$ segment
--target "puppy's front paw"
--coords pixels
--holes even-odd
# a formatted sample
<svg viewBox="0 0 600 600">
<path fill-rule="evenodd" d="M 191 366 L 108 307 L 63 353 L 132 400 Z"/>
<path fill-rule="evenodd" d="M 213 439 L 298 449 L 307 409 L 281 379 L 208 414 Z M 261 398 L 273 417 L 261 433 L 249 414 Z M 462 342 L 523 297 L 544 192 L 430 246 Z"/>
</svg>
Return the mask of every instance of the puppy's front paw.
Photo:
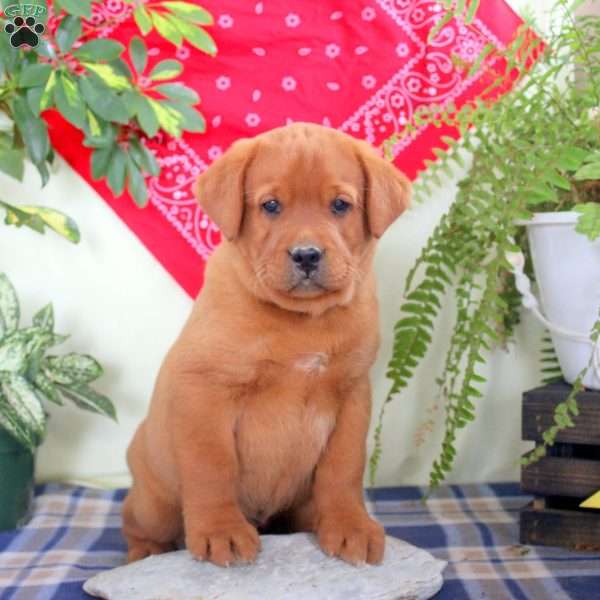
<svg viewBox="0 0 600 600">
<path fill-rule="evenodd" d="M 318 541 L 323 551 L 330 556 L 336 556 L 354 565 L 368 564 L 380 564 L 383 558 L 385 543 L 384 529 L 381 525 L 366 515 L 354 515 L 332 514 L 321 518 L 317 530 Z"/>
<path fill-rule="evenodd" d="M 186 545 L 191 554 L 198 560 L 208 560 L 219 566 L 227 567 L 234 563 L 248 563 L 254 561 L 260 549 L 260 540 L 257 530 L 242 517 L 222 523 L 208 529 L 195 528 L 193 532 L 186 535 Z"/>
</svg>

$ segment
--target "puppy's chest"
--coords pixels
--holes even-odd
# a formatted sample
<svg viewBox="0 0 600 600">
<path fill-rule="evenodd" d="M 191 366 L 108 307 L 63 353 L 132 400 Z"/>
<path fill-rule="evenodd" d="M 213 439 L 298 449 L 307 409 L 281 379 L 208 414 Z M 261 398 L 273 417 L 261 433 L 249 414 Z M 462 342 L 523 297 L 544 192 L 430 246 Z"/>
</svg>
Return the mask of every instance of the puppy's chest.
<svg viewBox="0 0 600 600">
<path fill-rule="evenodd" d="M 283 352 L 269 352 L 256 362 L 256 373 L 262 387 L 272 385 L 298 386 L 304 388 L 321 388 L 328 387 L 337 388 L 345 380 L 367 371 L 372 361 L 368 355 L 367 348 L 360 345 L 340 348 L 324 344 L 307 344 L 299 347 L 292 347 Z"/>
<path fill-rule="evenodd" d="M 296 396 L 299 400 L 302 396 L 306 401 L 309 397 L 314 401 L 321 395 L 331 395 L 335 390 L 344 376 L 342 366 L 335 354 L 325 349 L 311 348 L 306 350 L 269 357 L 257 362 L 257 388 L 264 392 L 269 391 L 288 397 Z"/>
<path fill-rule="evenodd" d="M 290 364 L 291 371 L 301 376 L 316 377 L 320 377 L 326 374 L 330 366 L 330 358 L 331 354 L 327 352 L 318 351 L 316 352 L 304 352 L 299 354 L 291 359 Z"/>
<path fill-rule="evenodd" d="M 271 366 L 262 386 L 248 390 L 243 400 L 243 407 L 236 429 L 237 447 L 241 471 L 240 498 L 245 514 L 250 518 L 260 521 L 293 504 L 297 498 L 305 495 L 313 472 L 335 426 L 339 399 L 333 388 L 322 373 L 327 373 L 328 366 L 323 356 L 306 355 L 299 358 L 300 364 L 295 367 L 293 361 L 287 368 L 287 377 L 281 372 L 284 368 Z"/>
</svg>

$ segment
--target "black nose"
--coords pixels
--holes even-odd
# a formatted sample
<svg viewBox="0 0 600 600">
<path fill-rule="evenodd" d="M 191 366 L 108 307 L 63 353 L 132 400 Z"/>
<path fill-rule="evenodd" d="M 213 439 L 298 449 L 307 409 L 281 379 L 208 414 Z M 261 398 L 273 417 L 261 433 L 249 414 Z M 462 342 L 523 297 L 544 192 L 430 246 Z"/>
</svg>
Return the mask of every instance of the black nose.
<svg viewBox="0 0 600 600">
<path fill-rule="evenodd" d="M 290 257 L 297 266 L 297 267 L 305 272 L 307 276 L 318 268 L 318 265 L 323 255 L 323 251 L 316 247 L 312 246 L 298 246 L 300 247 L 295 247 L 289 250 Z"/>
</svg>

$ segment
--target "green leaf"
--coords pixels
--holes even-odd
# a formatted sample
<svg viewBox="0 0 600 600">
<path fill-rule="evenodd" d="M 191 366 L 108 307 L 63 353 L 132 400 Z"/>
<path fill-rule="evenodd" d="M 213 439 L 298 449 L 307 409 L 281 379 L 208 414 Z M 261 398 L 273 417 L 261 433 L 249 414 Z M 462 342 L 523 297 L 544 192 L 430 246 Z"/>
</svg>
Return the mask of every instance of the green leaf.
<svg viewBox="0 0 600 600">
<path fill-rule="evenodd" d="M 153 89 L 172 100 L 179 101 L 190 105 L 194 105 L 200 102 L 199 95 L 192 89 L 180 83 L 169 83 L 165 84 L 161 84 L 154 87 Z"/>
<path fill-rule="evenodd" d="M 158 118 L 150 99 L 140 94 L 138 98 L 136 117 L 140 126 L 144 132 L 149 138 L 153 138 L 157 133 L 160 126 Z"/>
<path fill-rule="evenodd" d="M 23 372 L 27 366 L 28 348 L 29 339 L 24 336 L 9 336 L 0 346 L 0 371 L 4 373 L 11 372 Z"/>
<path fill-rule="evenodd" d="M 575 206 L 574 210 L 580 214 L 576 227 L 576 231 L 588 237 L 592 241 L 596 240 L 600 235 L 600 204 L 593 202 L 588 202 L 590 203 L 580 204 Z"/>
<path fill-rule="evenodd" d="M 15 289 L 5 273 L 0 273 L 0 340 L 14 332 L 18 326 L 20 315 L 20 310 L 18 300 Z M 3 369 L 0 361 L 0 371 Z"/>
<path fill-rule="evenodd" d="M 138 36 L 134 36 L 130 42 L 129 53 L 136 72 L 140 75 L 145 71 L 148 59 L 147 48 L 143 39 Z"/>
<path fill-rule="evenodd" d="M 95 114 L 90 110 L 86 110 L 86 121 L 87 127 L 84 127 L 87 136 L 92 138 L 96 138 L 102 135 L 102 127 Z"/>
<path fill-rule="evenodd" d="M 179 29 L 169 19 L 157 12 L 152 12 L 151 15 L 153 24 L 161 36 L 178 47 L 181 45 L 183 38 Z"/>
<path fill-rule="evenodd" d="M 557 199 L 557 195 L 556 190 L 539 181 L 529 187 L 524 191 L 527 195 L 529 204 L 534 205 L 549 202 L 555 202 Z"/>
<path fill-rule="evenodd" d="M 18 205 L 18 210 L 38 220 L 44 225 L 48 227 L 64 238 L 74 243 L 80 242 L 80 233 L 77 225 L 73 219 L 67 215 L 57 210 L 39 206 Z M 19 225 L 10 218 L 8 224 Z"/>
<path fill-rule="evenodd" d="M 60 0 L 60 3 L 66 12 L 80 17 L 84 17 L 89 19 L 91 16 L 91 4 L 92 0 Z"/>
<path fill-rule="evenodd" d="M 56 71 L 52 71 L 41 96 L 39 105 L 39 109 L 36 114 L 51 107 L 53 103 L 53 94 L 57 79 L 56 75 Z"/>
<path fill-rule="evenodd" d="M 41 309 L 34 315 L 33 320 L 33 324 L 38 327 L 45 331 L 53 331 L 54 325 L 54 315 L 53 308 L 52 304 L 48 304 Z"/>
<path fill-rule="evenodd" d="M 56 105 L 62 116 L 78 128 L 83 128 L 86 121 L 86 105 L 78 89 L 77 84 L 70 74 L 63 72 L 59 72 L 56 85 L 54 91 L 54 97 Z"/>
<path fill-rule="evenodd" d="M 30 228 L 39 233 L 44 233 L 44 224 L 38 217 L 29 215 L 28 213 L 21 211 L 19 207 L 0 201 L 0 206 L 6 210 L 5 223 L 7 225 L 12 225 L 18 227 L 25 226 Z"/>
<path fill-rule="evenodd" d="M 122 99 L 118 96 L 108 87 L 95 78 L 91 77 L 79 76 L 79 85 L 81 92 L 87 103 L 93 112 L 103 119 L 114 122 L 125 124 L 129 123 L 129 116 L 127 108 Z"/>
<path fill-rule="evenodd" d="M 464 22 L 468 25 L 472 23 L 474 19 L 480 4 L 480 0 L 470 0 Z"/>
<path fill-rule="evenodd" d="M 112 153 L 110 159 L 107 172 L 107 178 L 108 186 L 116 197 L 120 196 L 123 193 L 125 185 L 126 167 L 126 155 L 121 148 L 117 146 Z"/>
<path fill-rule="evenodd" d="M 120 95 L 120 97 L 123 101 L 127 109 L 130 120 L 135 117 L 137 113 L 139 101 L 139 97 L 142 95 L 136 90 L 131 90 L 123 91 Z"/>
<path fill-rule="evenodd" d="M 155 65 L 150 74 L 149 78 L 154 81 L 165 80 L 172 79 L 180 75 L 183 70 L 183 66 L 178 60 L 168 59 L 162 61 Z"/>
<path fill-rule="evenodd" d="M 143 175 L 130 155 L 127 155 L 127 187 L 130 194 L 133 198 L 137 206 L 141 208 L 145 207 L 148 202 L 148 192 Z"/>
<path fill-rule="evenodd" d="M 214 22 L 212 15 L 208 11 L 201 7 L 190 2 L 176 1 L 166 1 L 161 4 L 163 6 L 172 12 L 188 20 L 196 22 L 205 25 L 212 25 Z"/>
<path fill-rule="evenodd" d="M 53 382 L 49 379 L 40 371 L 34 376 L 33 381 L 34 386 L 42 393 L 45 398 L 58 405 L 62 405 L 64 404 L 59 393 L 58 389 Z"/>
<path fill-rule="evenodd" d="M 576 147 L 567 145 L 559 149 L 557 160 L 557 164 L 563 171 L 577 171 L 581 166 L 589 155 L 589 151 Z"/>
<path fill-rule="evenodd" d="M 114 145 L 117 135 L 117 127 L 111 123 L 102 121 L 99 123 L 101 131 L 98 135 L 88 135 L 83 143 L 86 147 L 97 148 L 105 148 Z M 91 134 L 91 129 L 89 133 Z"/>
<path fill-rule="evenodd" d="M 183 116 L 182 129 L 190 132 L 199 133 L 205 132 L 206 128 L 206 123 L 202 114 L 193 108 L 185 104 L 180 102 L 167 101 L 162 104 L 172 108 Z"/>
<path fill-rule="evenodd" d="M 11 373 L 2 378 L 2 391 L 4 396 L 22 422 L 34 432 L 40 442 L 45 434 L 46 422 L 46 416 L 42 407 L 39 396 L 37 395 L 33 386 L 22 376 L 16 373 Z"/>
<path fill-rule="evenodd" d="M 202 28 L 185 21 L 175 16 L 169 15 L 169 19 L 174 27 L 178 30 L 188 43 L 198 49 L 212 56 L 216 55 L 217 49 L 216 44 L 211 35 Z"/>
<path fill-rule="evenodd" d="M 92 154 L 91 163 L 92 176 L 94 180 L 98 180 L 106 176 L 114 147 L 107 147 L 105 148 L 96 148 Z"/>
<path fill-rule="evenodd" d="M 110 65 L 86 62 L 82 62 L 82 65 L 89 71 L 96 74 L 103 82 L 111 88 L 118 91 L 130 89 L 131 85 L 127 77 L 120 74 Z"/>
<path fill-rule="evenodd" d="M 48 136 L 46 123 L 41 119 L 32 113 L 25 99 L 21 96 L 16 96 L 13 101 L 13 108 L 15 119 L 15 123 L 20 131 L 23 140 L 27 148 L 29 156 L 36 166 L 43 164 L 47 157 L 50 149 L 50 144 Z"/>
<path fill-rule="evenodd" d="M 155 114 L 161 128 L 166 132 L 174 137 L 180 137 L 182 132 L 182 127 L 184 119 L 182 114 L 171 107 L 164 102 L 149 99 L 150 104 Z"/>
<path fill-rule="evenodd" d="M 153 28 L 152 20 L 149 12 L 140 4 L 134 11 L 134 19 L 138 27 L 143 35 L 146 36 Z"/>
<path fill-rule="evenodd" d="M 600 179 L 600 162 L 586 164 L 579 168 L 575 173 L 574 178 L 576 181 L 595 180 Z"/>
<path fill-rule="evenodd" d="M 148 173 L 153 176 L 158 176 L 160 173 L 160 167 L 153 153 L 138 139 L 131 139 L 129 143 L 129 152 L 132 158 L 137 165 L 143 172 Z"/>
<path fill-rule="evenodd" d="M 15 440 L 21 444 L 32 453 L 34 452 L 39 443 L 38 437 L 35 429 L 31 427 L 28 423 L 23 421 L 6 398 L 0 391 L 0 426 L 8 432 Z"/>
<path fill-rule="evenodd" d="M 52 65 L 44 63 L 42 64 L 35 63 L 33 64 L 25 64 L 22 69 L 19 78 L 19 85 L 26 88 L 30 87 L 45 86 L 49 78 L 52 71 Z"/>
<path fill-rule="evenodd" d="M 108 39 L 95 39 L 84 44 L 73 52 L 73 55 L 80 60 L 93 62 L 100 61 L 105 61 L 109 62 L 120 57 L 125 48 L 122 44 L 114 40 Z"/>
<path fill-rule="evenodd" d="M 110 65 L 117 74 L 122 76 L 131 84 L 134 78 L 133 72 L 129 65 L 125 60 L 121 58 L 117 58 L 109 63 Z M 133 89 L 132 85 L 127 89 Z"/>
<path fill-rule="evenodd" d="M 571 191 L 571 184 L 569 180 L 554 169 L 550 169 L 543 172 L 544 179 L 549 183 L 556 187 L 557 187 L 566 191 Z"/>
<path fill-rule="evenodd" d="M 68 387 L 63 385 L 59 385 L 59 389 L 64 396 L 73 402 L 79 408 L 106 416 L 116 421 L 116 412 L 114 406 L 109 398 L 97 392 L 87 385 L 75 386 Z"/>
<path fill-rule="evenodd" d="M 496 48 L 493 43 L 487 43 L 484 47 L 480 52 L 470 68 L 466 78 L 474 77 L 479 71 L 483 63 L 486 59 Z"/>
<path fill-rule="evenodd" d="M 103 370 L 100 364 L 91 356 L 72 353 L 61 356 L 49 356 L 45 358 L 42 367 L 44 374 L 52 381 L 57 384 L 69 385 L 89 383 L 95 380 L 102 375 Z"/>
<path fill-rule="evenodd" d="M 81 36 L 82 30 L 81 20 L 78 16 L 66 15 L 61 21 L 56 32 L 56 40 L 59 48 L 63 54 L 70 51 L 75 41 Z"/>
<path fill-rule="evenodd" d="M 21 55 L 20 51 L 12 47 L 9 41 L 10 36 L 6 35 L 0 35 L 0 70 L 10 73 L 16 72 L 15 71 Z"/>
<path fill-rule="evenodd" d="M 35 54 L 46 59 L 53 61 L 57 59 L 57 54 L 52 44 L 46 38 L 41 38 L 37 46 L 33 50 Z"/>
<path fill-rule="evenodd" d="M 10 176 L 22 182 L 24 171 L 24 151 L 21 149 L 0 149 L 0 170 Z"/>
<path fill-rule="evenodd" d="M 44 87 L 32 87 L 27 90 L 26 95 L 28 105 L 32 113 L 36 116 L 40 114 L 41 102 L 42 97 L 44 93 Z"/>
</svg>

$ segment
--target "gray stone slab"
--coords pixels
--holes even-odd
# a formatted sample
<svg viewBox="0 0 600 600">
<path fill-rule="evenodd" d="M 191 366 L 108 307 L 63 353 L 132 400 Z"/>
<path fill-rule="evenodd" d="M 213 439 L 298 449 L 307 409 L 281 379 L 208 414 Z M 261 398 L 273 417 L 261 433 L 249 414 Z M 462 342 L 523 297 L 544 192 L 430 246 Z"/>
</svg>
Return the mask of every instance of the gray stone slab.
<svg viewBox="0 0 600 600">
<path fill-rule="evenodd" d="M 84 588 L 91 595 L 109 600 L 427 600 L 438 592 L 443 583 L 442 572 L 447 563 L 436 559 L 427 552 L 395 538 L 387 537 L 384 561 L 381 565 L 355 567 L 335 558 L 329 558 L 320 550 L 313 535 L 299 533 L 290 535 L 261 536 L 262 548 L 256 563 L 249 565 L 221 568 L 210 563 L 197 561 L 186 551 L 179 551 L 151 557 L 135 563 L 98 574 L 85 583 Z"/>
</svg>

